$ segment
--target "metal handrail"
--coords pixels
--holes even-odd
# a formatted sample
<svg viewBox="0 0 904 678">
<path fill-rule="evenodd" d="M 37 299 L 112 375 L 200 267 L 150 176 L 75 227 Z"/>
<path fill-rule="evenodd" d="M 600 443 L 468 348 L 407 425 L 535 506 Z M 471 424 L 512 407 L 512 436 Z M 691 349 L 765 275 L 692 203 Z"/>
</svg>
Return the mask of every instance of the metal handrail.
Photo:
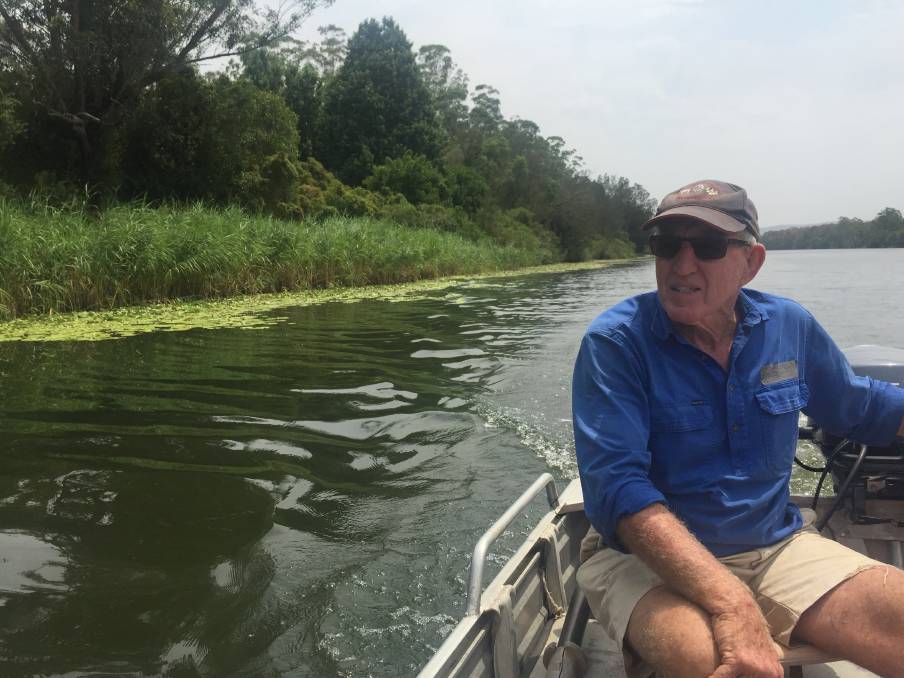
<svg viewBox="0 0 904 678">
<path fill-rule="evenodd" d="M 551 508 L 555 508 L 558 504 L 558 492 L 552 475 L 544 472 L 510 507 L 480 538 L 474 548 L 471 561 L 467 597 L 466 615 L 475 615 L 479 614 L 484 569 L 488 550 L 490 546 L 509 525 L 526 507 L 542 489 L 546 488 L 548 502 Z"/>
</svg>

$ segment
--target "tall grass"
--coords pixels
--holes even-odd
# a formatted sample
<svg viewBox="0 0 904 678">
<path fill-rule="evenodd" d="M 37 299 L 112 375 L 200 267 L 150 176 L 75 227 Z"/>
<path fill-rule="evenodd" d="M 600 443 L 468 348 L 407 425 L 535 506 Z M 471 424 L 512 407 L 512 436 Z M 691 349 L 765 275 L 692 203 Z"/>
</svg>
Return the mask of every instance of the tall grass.
<svg viewBox="0 0 904 678">
<path fill-rule="evenodd" d="M 201 205 L 152 207 L 142 204 L 119 205 L 94 215 L 75 204 L 60 209 L 36 198 L 31 201 L 0 199 L 0 318 L 9 319 L 25 314 L 93 310 L 180 298 L 224 297 L 242 294 L 339 286 L 397 283 L 426 278 L 515 268 L 546 262 L 550 253 L 467 240 L 454 234 L 428 229 L 414 229 L 379 220 L 335 217 L 319 222 L 290 222 L 250 215 L 236 208 L 216 209 Z"/>
</svg>

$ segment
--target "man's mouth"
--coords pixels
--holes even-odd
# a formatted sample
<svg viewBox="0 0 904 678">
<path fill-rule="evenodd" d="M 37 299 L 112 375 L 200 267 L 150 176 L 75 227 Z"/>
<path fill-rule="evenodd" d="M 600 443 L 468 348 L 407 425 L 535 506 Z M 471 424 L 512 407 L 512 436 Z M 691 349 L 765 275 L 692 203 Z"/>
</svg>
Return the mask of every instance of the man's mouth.
<svg viewBox="0 0 904 678">
<path fill-rule="evenodd" d="M 670 285 L 669 288 L 671 291 L 676 292 L 680 294 L 692 294 L 700 291 L 700 287 L 686 286 Z"/>
</svg>

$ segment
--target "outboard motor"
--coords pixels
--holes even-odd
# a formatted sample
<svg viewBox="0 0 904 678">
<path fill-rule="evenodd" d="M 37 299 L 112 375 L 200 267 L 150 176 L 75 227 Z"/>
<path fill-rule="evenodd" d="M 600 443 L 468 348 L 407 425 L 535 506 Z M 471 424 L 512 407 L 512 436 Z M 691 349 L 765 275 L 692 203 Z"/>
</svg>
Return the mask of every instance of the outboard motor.
<svg viewBox="0 0 904 678">
<path fill-rule="evenodd" d="M 889 522 L 890 518 L 868 515 L 866 500 L 883 499 L 904 500 L 904 440 L 897 440 L 888 447 L 868 447 L 843 439 L 819 428 L 813 430 L 813 436 L 827 461 L 816 491 L 817 499 L 827 475 L 831 474 L 837 499 L 828 513 L 816 524 L 820 530 L 838 509 L 845 505 L 852 524 L 871 524 Z M 879 346 L 863 345 L 843 350 L 856 374 L 904 386 L 904 350 Z"/>
</svg>

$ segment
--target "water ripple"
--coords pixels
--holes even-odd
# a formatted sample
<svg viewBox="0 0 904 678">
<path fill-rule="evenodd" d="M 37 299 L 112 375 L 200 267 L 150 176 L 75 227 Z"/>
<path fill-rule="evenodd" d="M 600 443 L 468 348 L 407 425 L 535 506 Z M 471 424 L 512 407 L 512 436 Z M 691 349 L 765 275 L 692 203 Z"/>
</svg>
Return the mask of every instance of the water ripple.
<svg viewBox="0 0 904 678">
<path fill-rule="evenodd" d="M 464 283 L 402 303 L 379 301 L 280 309 L 281 322 L 255 333 L 232 330 L 149 334 L 101 344 L 4 343 L 0 348 L 0 413 L 4 437 L 0 458 L 0 568 L 0 660 L 0 675 L 190 675 L 271 676 L 414 675 L 463 612 L 467 569 L 474 542 L 540 472 L 552 470 L 560 481 L 574 475 L 569 380 L 582 330 L 603 307 L 654 285 L 652 263 L 646 262 L 609 269 Z M 821 286 L 806 279 L 827 275 L 859 303 L 839 306 L 835 298 L 806 300 L 845 343 L 856 336 L 880 343 L 900 343 L 900 321 L 874 322 L 876 306 L 888 301 L 873 288 L 895 289 L 901 274 L 897 253 L 801 253 L 809 268 L 797 270 L 792 254 L 770 253 L 770 262 L 785 287 L 816 295 Z M 541 498 L 498 540 L 488 561 L 489 578 L 545 509 Z M 863 292 L 870 269 L 887 276 Z"/>
</svg>

